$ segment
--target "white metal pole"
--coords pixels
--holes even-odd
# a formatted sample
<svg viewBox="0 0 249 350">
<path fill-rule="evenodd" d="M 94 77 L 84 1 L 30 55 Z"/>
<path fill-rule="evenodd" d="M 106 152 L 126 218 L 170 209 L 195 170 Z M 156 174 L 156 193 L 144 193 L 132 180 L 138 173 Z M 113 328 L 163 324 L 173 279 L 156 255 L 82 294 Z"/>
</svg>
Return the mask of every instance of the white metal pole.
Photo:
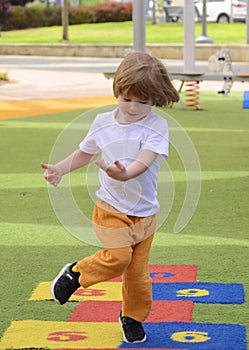
<svg viewBox="0 0 249 350">
<path fill-rule="evenodd" d="M 203 0 L 202 17 L 202 35 L 196 38 L 195 43 L 213 43 L 213 40 L 209 37 L 207 35 L 207 31 L 206 14 L 207 14 L 206 7 L 206 0 Z"/>
<path fill-rule="evenodd" d="M 145 52 L 146 50 L 146 0 L 133 0 L 133 42 L 134 50 L 136 51 L 140 51 Z"/>
<path fill-rule="evenodd" d="M 184 0 L 184 72 L 187 73 L 194 73 L 195 69 L 195 15 L 194 0 Z"/>
</svg>

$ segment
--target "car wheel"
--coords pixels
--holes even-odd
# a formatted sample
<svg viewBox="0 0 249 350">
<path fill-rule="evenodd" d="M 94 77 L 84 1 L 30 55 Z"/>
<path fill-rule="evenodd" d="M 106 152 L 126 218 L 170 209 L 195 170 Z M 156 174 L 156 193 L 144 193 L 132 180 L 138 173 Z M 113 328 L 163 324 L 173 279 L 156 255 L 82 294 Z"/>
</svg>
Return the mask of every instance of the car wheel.
<svg viewBox="0 0 249 350">
<path fill-rule="evenodd" d="M 227 14 L 220 14 L 217 20 L 218 23 L 228 23 L 230 22 L 229 17 Z"/>
</svg>

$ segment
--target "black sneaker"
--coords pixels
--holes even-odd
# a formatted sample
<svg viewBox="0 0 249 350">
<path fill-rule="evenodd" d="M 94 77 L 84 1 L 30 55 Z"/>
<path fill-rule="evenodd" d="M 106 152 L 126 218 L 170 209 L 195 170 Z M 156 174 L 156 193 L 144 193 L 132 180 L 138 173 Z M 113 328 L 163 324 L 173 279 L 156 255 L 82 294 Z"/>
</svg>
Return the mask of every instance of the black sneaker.
<svg viewBox="0 0 249 350">
<path fill-rule="evenodd" d="M 123 341 L 127 343 L 138 343 L 145 342 L 146 340 L 146 335 L 141 323 L 129 317 L 125 317 L 120 314 L 119 321 L 123 331 Z"/>
<path fill-rule="evenodd" d="M 51 286 L 50 290 L 53 298 L 57 303 L 61 305 L 67 302 L 70 297 L 80 286 L 79 282 L 78 281 L 80 274 L 79 272 L 74 272 L 70 269 L 76 264 L 74 263 L 72 264 L 66 264 L 62 269 L 60 273 L 56 276 L 51 285 Z"/>
</svg>

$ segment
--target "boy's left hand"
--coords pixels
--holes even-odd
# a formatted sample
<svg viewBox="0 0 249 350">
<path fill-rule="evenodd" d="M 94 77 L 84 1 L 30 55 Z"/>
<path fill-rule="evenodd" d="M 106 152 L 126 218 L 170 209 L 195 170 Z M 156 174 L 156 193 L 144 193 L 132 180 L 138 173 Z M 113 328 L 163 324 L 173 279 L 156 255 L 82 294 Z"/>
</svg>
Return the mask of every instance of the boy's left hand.
<svg viewBox="0 0 249 350">
<path fill-rule="evenodd" d="M 107 173 L 107 175 L 116 180 L 123 181 L 125 181 L 129 179 L 128 177 L 128 173 L 126 167 L 120 162 L 118 160 L 116 161 L 111 165 L 107 163 L 102 159 L 100 159 L 95 162 L 97 166 L 103 170 Z"/>
</svg>

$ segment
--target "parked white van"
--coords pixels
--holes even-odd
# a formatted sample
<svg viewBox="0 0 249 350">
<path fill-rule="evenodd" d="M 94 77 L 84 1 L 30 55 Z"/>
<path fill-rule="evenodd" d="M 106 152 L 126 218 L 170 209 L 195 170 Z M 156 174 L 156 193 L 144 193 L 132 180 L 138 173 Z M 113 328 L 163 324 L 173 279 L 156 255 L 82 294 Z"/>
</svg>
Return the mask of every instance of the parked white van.
<svg viewBox="0 0 249 350">
<path fill-rule="evenodd" d="M 228 23 L 233 21 L 237 21 L 246 22 L 246 0 L 206 0 L 206 7 L 207 21 L 209 22 Z M 202 0 L 195 0 L 195 6 L 198 12 L 200 17 L 202 16 L 203 4 Z"/>
</svg>

